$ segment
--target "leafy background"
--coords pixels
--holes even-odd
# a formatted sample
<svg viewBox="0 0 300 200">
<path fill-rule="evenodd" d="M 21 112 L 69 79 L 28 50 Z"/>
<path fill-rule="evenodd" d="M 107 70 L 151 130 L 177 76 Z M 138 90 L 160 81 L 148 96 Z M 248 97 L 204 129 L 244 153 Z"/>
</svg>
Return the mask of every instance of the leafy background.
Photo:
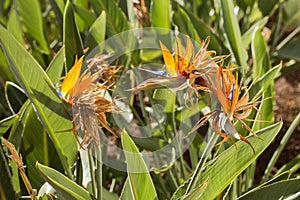
<svg viewBox="0 0 300 200">
<path fill-rule="evenodd" d="M 294 132 L 300 120 L 299 111 L 299 60 L 300 24 L 298 11 L 300 6 L 299 0 L 235 0 L 207 0 L 177 0 L 148 0 L 137 2 L 130 0 L 111 1 L 107 0 L 51 0 L 47 1 L 29 0 L 1 0 L 0 5 L 0 111 L 0 134 L 14 144 L 18 152 L 22 155 L 28 177 L 33 188 L 37 189 L 41 198 L 50 198 L 50 194 L 46 194 L 46 189 L 50 184 L 54 189 L 52 193 L 56 198 L 79 199 L 152 199 L 156 198 L 161 199 L 212 199 L 216 198 L 233 199 L 254 199 L 259 195 L 259 199 L 275 199 L 284 196 L 299 195 L 299 128 Z M 228 143 L 221 147 L 217 159 L 209 157 L 196 188 L 186 194 L 187 184 L 191 181 L 190 177 L 196 170 L 196 166 L 199 161 L 199 152 L 203 151 L 204 137 L 206 129 L 197 135 L 191 146 L 183 157 L 170 164 L 165 169 L 154 172 L 137 174 L 131 173 L 134 167 L 133 163 L 140 163 L 144 166 L 144 159 L 138 156 L 134 158 L 124 154 L 128 164 L 126 173 L 103 166 L 102 181 L 94 177 L 95 172 L 92 163 L 89 169 L 84 168 L 84 154 L 79 149 L 72 132 L 60 132 L 72 128 L 70 107 L 59 98 L 54 87 L 74 64 L 75 55 L 82 56 L 86 48 L 93 49 L 107 38 L 130 29 L 149 26 L 177 30 L 196 40 L 210 37 L 211 42 L 208 48 L 216 51 L 217 55 L 230 54 L 229 60 L 237 64 L 245 86 L 253 85 L 250 94 L 254 95 L 258 90 L 263 89 L 264 97 L 275 96 L 275 100 L 269 100 L 259 106 L 259 114 L 253 114 L 253 119 L 262 119 L 272 121 L 284 121 L 284 127 L 279 134 L 282 123 L 257 123 L 251 124 L 252 129 L 261 135 L 262 140 L 252 137 L 248 138 L 256 149 L 256 155 L 244 144 L 237 142 L 236 148 Z M 0 199 L 15 199 L 28 194 L 19 176 L 17 167 L 7 156 L 9 151 L 2 145 L 0 151 Z M 141 142 L 123 132 L 121 139 L 116 140 L 122 148 L 135 153 L 145 149 L 152 149 L 167 141 L 160 137 Z M 137 51 L 120 60 L 124 70 L 136 67 L 141 63 L 153 59 L 153 55 Z M 91 173 L 92 180 L 88 184 L 84 184 L 80 173 Z M 204 101 L 200 101 L 198 111 L 208 104 Z M 178 113 L 176 119 L 183 119 Z M 142 104 L 139 109 L 144 109 Z"/>
</svg>

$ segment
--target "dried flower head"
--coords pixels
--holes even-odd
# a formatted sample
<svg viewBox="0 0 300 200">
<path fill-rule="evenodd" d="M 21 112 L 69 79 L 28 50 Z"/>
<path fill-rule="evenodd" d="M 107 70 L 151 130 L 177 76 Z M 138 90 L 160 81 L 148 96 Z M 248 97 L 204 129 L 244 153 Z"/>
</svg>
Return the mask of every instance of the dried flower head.
<svg viewBox="0 0 300 200">
<path fill-rule="evenodd" d="M 161 48 L 165 66 L 166 70 L 157 78 L 152 78 L 148 79 L 141 83 L 132 90 L 158 89 L 159 88 L 171 88 L 175 90 L 179 90 L 187 88 L 187 96 L 186 100 L 188 100 L 193 104 L 191 96 L 194 92 L 198 95 L 198 90 L 206 91 L 210 91 L 208 87 L 208 82 L 210 74 L 214 72 L 217 69 L 218 65 L 217 63 L 224 59 L 227 56 L 218 56 L 212 57 L 216 52 L 207 50 L 210 41 L 208 37 L 205 41 L 201 41 L 202 48 L 199 49 L 196 54 L 194 53 L 195 49 L 191 39 L 187 37 L 185 50 L 179 37 L 176 37 L 175 52 L 173 56 L 169 49 L 161 42 L 160 43 Z"/>
<path fill-rule="evenodd" d="M 241 91 L 240 87 L 238 84 L 238 75 L 234 76 L 231 69 L 227 68 L 223 70 L 220 66 L 216 71 L 216 75 L 214 79 L 210 79 L 210 89 L 212 94 L 218 102 L 217 104 L 217 108 L 200 119 L 198 123 L 195 127 L 198 128 L 208 121 L 211 121 L 212 129 L 223 137 L 224 137 L 224 141 L 228 139 L 230 135 L 234 136 L 236 139 L 241 140 L 249 144 L 254 152 L 254 149 L 248 140 L 238 133 L 234 125 L 234 121 L 239 121 L 249 132 L 256 136 L 252 129 L 244 121 L 251 121 L 248 117 L 252 111 L 253 108 L 257 110 L 256 106 L 262 102 L 254 100 L 249 101 L 249 94 L 247 91 L 240 99 Z M 223 130 L 226 133 L 222 133 Z"/>
<path fill-rule="evenodd" d="M 116 74 L 120 69 L 116 66 L 112 66 L 106 61 L 112 55 L 108 54 L 109 55 L 99 55 L 87 61 L 88 65 L 86 70 L 79 76 L 77 71 L 80 71 L 82 63 L 82 58 L 78 61 L 76 61 L 73 67 L 67 75 L 62 85 L 62 92 L 67 92 L 68 97 L 66 102 L 72 103 L 74 114 L 73 122 L 74 126 L 73 131 L 79 133 L 83 133 L 83 138 L 80 144 L 82 145 L 86 143 L 89 144 L 93 142 L 98 145 L 100 141 L 99 136 L 102 127 L 115 135 L 109 126 L 109 123 L 107 122 L 105 113 L 118 111 L 118 107 L 114 103 L 114 101 L 107 98 L 107 91 L 114 85 Z"/>
</svg>

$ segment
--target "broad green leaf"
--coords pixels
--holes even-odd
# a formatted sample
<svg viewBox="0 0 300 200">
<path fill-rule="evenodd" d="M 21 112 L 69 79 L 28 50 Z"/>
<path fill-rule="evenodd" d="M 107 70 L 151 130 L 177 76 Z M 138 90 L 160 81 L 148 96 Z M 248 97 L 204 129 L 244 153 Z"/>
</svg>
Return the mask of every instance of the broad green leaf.
<svg viewBox="0 0 300 200">
<path fill-rule="evenodd" d="M 65 3 L 64 0 L 50 0 L 51 7 L 55 14 L 56 20 L 60 31 L 60 35 L 63 35 L 63 15 Z"/>
<path fill-rule="evenodd" d="M 169 89 L 156 89 L 154 94 L 153 97 L 153 98 L 157 104 L 162 105 L 164 109 L 164 112 L 169 113 L 175 112 L 174 111 L 175 107 L 174 107 L 176 99 L 176 93 Z"/>
<path fill-rule="evenodd" d="M 134 197 L 131 191 L 130 185 L 129 183 L 129 179 L 127 178 L 122 189 L 122 191 L 120 197 L 121 200 L 134 200 Z"/>
<path fill-rule="evenodd" d="M 83 54 L 83 44 L 75 20 L 73 7 L 70 1 L 68 0 L 66 4 L 64 12 L 63 31 L 63 39 L 65 47 L 65 51 L 66 65 L 69 70 L 74 64 L 75 62 L 75 56 L 77 55 L 79 59 Z"/>
<path fill-rule="evenodd" d="M 257 27 L 254 31 L 251 46 L 253 61 L 253 79 L 260 77 L 264 75 L 272 68 L 268 50 L 267 45 L 262 35 L 261 31 L 262 30 Z M 274 110 L 273 112 L 274 99 L 266 99 L 260 104 L 259 111 L 257 114 L 256 119 L 257 120 L 254 124 L 252 128 L 253 131 L 259 130 L 271 124 L 271 123 L 274 119 Z M 275 79 L 269 81 L 268 87 L 264 86 L 266 89 L 263 94 L 263 98 L 266 98 L 274 96 L 275 91 L 274 90 L 274 83 Z M 265 120 L 269 122 L 259 122 L 259 120 Z"/>
<path fill-rule="evenodd" d="M 223 152 L 216 158 L 208 164 L 205 167 L 201 174 L 201 177 L 197 184 L 202 184 L 205 180 L 208 180 L 208 184 L 205 190 L 200 199 L 213 199 L 223 191 L 233 180 L 249 166 L 252 162 L 256 160 L 259 155 L 267 148 L 274 139 L 280 130 L 282 126 L 282 122 L 279 122 L 255 133 L 260 137 L 258 138 L 251 136 L 247 138 L 254 148 L 256 152 L 255 155 L 249 145 L 244 142 L 240 141 L 230 147 Z M 191 180 L 190 177 L 185 183 L 181 185 L 179 189 L 175 192 L 173 196 L 177 198 L 181 194 L 185 194 L 188 185 Z"/>
<path fill-rule="evenodd" d="M 300 13 L 297 11 L 300 9 L 300 5 L 298 0 L 289 0 L 285 2 L 284 1 L 283 10 L 283 22 L 286 27 L 288 26 L 292 26 L 296 27 L 300 25 Z"/>
<path fill-rule="evenodd" d="M 202 195 L 200 199 L 212 199 L 216 197 L 222 191 L 241 173 L 254 161 L 255 161 L 260 154 L 269 146 L 276 136 L 280 130 L 282 126 L 282 121 L 266 128 L 256 132 L 256 134 L 261 138 L 258 138 L 251 136 L 247 138 L 254 148 L 256 152 L 255 155 L 249 145 L 241 141 L 238 142 L 230 147 L 218 156 L 213 162 L 209 164 L 203 172 L 199 183 L 201 183 L 207 179 L 209 180 L 208 186 Z"/>
<path fill-rule="evenodd" d="M 258 6 L 263 15 L 264 16 L 265 16 L 269 15 L 274 8 L 276 4 L 280 3 L 279 2 L 278 0 L 271 0 L 267 1 L 263 0 L 258 0 Z"/>
<path fill-rule="evenodd" d="M 247 49 L 251 42 L 252 41 L 253 33 L 255 30 L 260 29 L 260 30 L 265 26 L 269 19 L 268 17 L 266 17 L 262 18 L 262 19 L 258 21 L 254 24 L 244 33 L 242 37 L 243 43 L 245 48 Z"/>
<path fill-rule="evenodd" d="M 6 60 L 5 54 L 4 53 L 0 47 L 0 72 L 1 76 L 0 76 L 3 81 L 7 81 L 9 80 L 14 82 L 15 80 L 15 79 L 9 68 L 9 66 Z"/>
<path fill-rule="evenodd" d="M 261 29 L 260 29 L 257 27 L 254 31 L 253 33 L 251 47 L 253 59 L 253 78 L 261 77 L 263 75 L 271 68 L 270 60 L 268 52 L 266 43 L 261 33 Z"/>
<path fill-rule="evenodd" d="M 104 10 L 106 14 L 106 19 L 107 25 L 106 27 L 107 31 L 107 35 L 110 37 L 114 35 L 130 29 L 130 24 L 127 19 L 125 13 L 119 8 L 115 2 L 116 1 L 106 0 L 99 0 L 99 4 L 102 12 Z M 125 44 L 126 44 L 126 41 L 121 41 Z M 101 13 L 100 11 L 99 15 Z"/>
<path fill-rule="evenodd" d="M 86 190 L 75 182 L 71 180 L 70 179 L 59 172 L 51 168 L 41 164 L 37 162 L 36 167 L 39 172 L 44 179 L 53 187 L 60 196 L 61 198 L 70 200 L 73 199 L 91 200 L 93 199 L 87 190 Z"/>
<path fill-rule="evenodd" d="M 278 57 L 292 59 L 296 59 L 294 60 L 300 61 L 300 51 L 298 47 L 299 47 L 300 43 L 300 39 L 298 38 L 294 38 L 287 43 L 281 48 L 279 50 L 277 53 L 278 53 Z"/>
<path fill-rule="evenodd" d="M 22 22 L 25 26 L 27 33 L 33 38 L 37 41 L 39 49 L 40 49 L 41 53 L 48 54 L 50 53 L 47 41 L 44 34 L 43 23 L 41 8 L 38 0 L 18 0 L 17 3 L 18 10 L 20 14 L 22 21 Z"/>
<path fill-rule="evenodd" d="M 92 26 L 90 27 L 89 32 L 86 39 L 86 46 L 90 48 L 90 50 L 93 50 L 96 46 L 100 44 L 105 40 L 106 26 L 106 16 L 105 11 L 103 11 L 100 16 L 96 19 Z"/>
<path fill-rule="evenodd" d="M 219 39 L 219 36 L 214 33 L 208 25 L 197 16 L 188 9 L 184 7 L 180 7 L 183 8 L 188 15 L 196 30 L 201 39 L 204 40 L 208 37 L 210 37 L 210 42 L 209 46 L 210 50 L 215 50 L 219 55 L 222 54 L 227 54 L 229 53 L 223 42 Z"/>
<path fill-rule="evenodd" d="M 166 29 L 167 30 L 160 30 L 161 32 L 159 33 L 164 34 L 168 34 L 170 30 L 171 26 L 171 22 L 170 18 L 171 18 L 170 10 L 171 4 L 170 5 L 170 0 L 163 0 L 165 1 L 157 0 L 153 0 L 152 3 L 151 12 L 151 16 L 152 24 L 154 27 Z"/>
<path fill-rule="evenodd" d="M 60 159 L 65 170 L 71 178 L 70 166 L 73 166 L 76 156 L 77 146 L 75 137 L 73 137 L 73 133 L 67 132 L 57 133 L 60 131 L 69 130 L 72 126 L 69 114 L 64 108 L 64 104 L 57 94 L 55 88 L 43 69 L 25 49 L 16 41 L 14 37 L 1 26 L 0 27 L 0 44 L 6 56 L 11 68 L 11 70 L 33 105 L 37 115 L 53 142 Z"/>
<path fill-rule="evenodd" d="M 54 146 L 41 123 L 39 122 L 33 108 L 30 104 L 28 110 L 27 115 L 22 124 L 25 124 L 23 131 L 23 135 L 22 139 L 23 143 L 23 148 L 21 153 L 26 164 L 26 169 L 27 175 L 33 188 L 39 188 L 43 185 L 44 181 L 43 179 L 37 171 L 35 167 L 37 161 L 47 166 L 53 167 L 61 172 L 64 171 L 61 164 L 58 156 Z"/>
<path fill-rule="evenodd" d="M 7 132 L 12 125 L 16 123 L 19 118 L 19 115 L 17 114 L 15 114 L 0 121 L 0 136 L 1 136 Z"/>
<path fill-rule="evenodd" d="M 183 121 L 200 112 L 202 108 L 203 109 L 206 105 L 207 106 L 203 101 L 199 101 L 198 104 L 196 104 L 190 108 L 185 108 L 180 112 L 176 115 L 176 119 L 179 121 Z"/>
<path fill-rule="evenodd" d="M 234 13 L 234 8 L 233 1 L 231 0 L 224 1 L 222 0 L 220 1 L 221 5 L 221 14 L 223 21 L 223 25 L 226 38 L 227 41 L 230 47 L 230 50 L 233 56 L 237 63 L 241 68 L 240 67 L 240 72 L 244 75 L 247 69 L 247 63 L 248 57 L 243 44 L 241 33 L 236 15 Z"/>
<path fill-rule="evenodd" d="M 9 163 L 2 146 L 0 141 L 0 180 L 0 198 L 3 199 L 16 199 L 17 197 L 15 192 L 14 189 L 12 181 L 12 175 L 10 169 Z"/>
<path fill-rule="evenodd" d="M 255 79 L 253 85 L 250 89 L 249 94 L 251 100 L 256 94 L 262 90 L 265 91 L 274 81 L 276 77 L 280 71 L 282 67 L 282 63 L 281 63 L 276 66 L 267 71 L 267 72 L 258 79 L 256 81 Z"/>
<path fill-rule="evenodd" d="M 52 60 L 49 65 L 46 71 L 47 71 L 47 74 L 52 82 L 54 84 L 59 82 L 61 77 L 64 65 L 65 51 L 64 45 L 57 53 Z"/>
<path fill-rule="evenodd" d="M 23 41 L 22 30 L 21 23 L 19 19 L 19 17 L 14 7 L 11 10 L 8 20 L 7 25 L 7 30 L 14 35 L 14 36 L 22 45 Z"/>
<path fill-rule="evenodd" d="M 181 33 L 189 35 L 192 38 L 199 42 L 200 41 L 201 41 L 195 28 L 189 17 L 185 11 L 181 7 L 177 6 L 178 7 L 177 12 L 174 13 L 173 18 L 174 23 L 177 24 L 178 28 Z"/>
<path fill-rule="evenodd" d="M 252 190 L 244 195 L 243 195 L 237 199 L 241 200 L 245 200 L 262 199 L 299 199 L 300 193 L 299 194 L 300 188 L 300 178 L 295 178 L 297 179 L 292 179 L 281 181 L 262 187 L 261 188 Z"/>
<path fill-rule="evenodd" d="M 141 200 L 145 199 L 150 200 L 156 199 L 157 197 L 156 191 L 147 167 L 138 149 L 126 131 L 124 130 L 121 137 L 122 145 L 126 159 L 127 165 L 127 170 L 129 179 L 129 182 L 132 194 L 135 200 Z"/>
<path fill-rule="evenodd" d="M 91 26 L 95 22 L 96 18 L 95 14 L 83 7 L 79 5 L 75 4 L 74 6 L 74 10 L 78 15 L 85 23 L 86 25 Z"/>
</svg>

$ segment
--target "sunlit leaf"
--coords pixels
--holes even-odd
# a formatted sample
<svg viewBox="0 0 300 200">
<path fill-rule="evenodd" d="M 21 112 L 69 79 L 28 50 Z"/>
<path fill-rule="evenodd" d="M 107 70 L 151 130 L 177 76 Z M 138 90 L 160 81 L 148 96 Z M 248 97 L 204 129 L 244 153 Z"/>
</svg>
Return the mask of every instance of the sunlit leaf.
<svg viewBox="0 0 300 200">
<path fill-rule="evenodd" d="M 74 133 L 67 132 L 57 133 L 60 131 L 69 130 L 72 126 L 70 119 L 69 113 L 64 109 L 64 105 L 62 101 L 58 96 L 52 82 L 50 80 L 43 69 L 25 49 L 15 40 L 13 36 L 6 31 L 1 25 L 0 27 L 0 44 L 5 53 L 10 65 L 11 70 L 33 105 L 38 118 L 41 122 L 50 136 L 52 140 L 64 168 L 70 177 L 71 176 L 70 167 L 75 161 L 77 147 L 76 140 L 72 135 Z M 18 61 L 22 60 L 22 62 Z"/>
<path fill-rule="evenodd" d="M 135 200 L 141 200 L 145 199 L 152 200 L 157 198 L 157 196 L 154 185 L 151 178 L 144 160 L 143 159 L 138 149 L 126 131 L 124 130 L 121 137 L 122 145 L 125 154 L 127 165 L 127 169 L 129 178 L 128 181 L 131 189 L 132 195 L 133 196 Z"/>
<path fill-rule="evenodd" d="M 93 48 L 100 44 L 105 40 L 106 26 L 106 15 L 104 10 L 101 14 L 95 21 L 90 28 L 86 40 L 86 46 L 90 48 L 90 50 L 91 50 L 95 49 Z"/>
<path fill-rule="evenodd" d="M 42 53 L 48 54 L 50 53 L 47 41 L 44 34 L 43 23 L 41 8 L 38 0 L 18 0 L 17 3 L 18 10 L 22 19 L 22 23 L 25 25 L 27 33 L 33 38 L 37 41 L 39 48 Z"/>
<path fill-rule="evenodd" d="M 230 50 L 233 56 L 237 63 L 241 68 L 240 67 L 240 71 L 243 75 L 246 72 L 248 56 L 244 48 L 244 46 L 242 40 L 241 32 L 239 26 L 237 18 L 233 11 L 234 9 L 233 1 L 231 0 L 227 0 L 229 1 L 220 1 L 221 3 L 221 11 L 222 17 L 224 21 L 224 26 L 223 24 L 225 35 L 226 35 L 226 39 L 230 47 Z"/>
<path fill-rule="evenodd" d="M 16 123 L 16 122 L 19 118 L 19 115 L 15 114 L 17 115 L 13 115 L 0 121 L 0 136 L 1 136 L 8 131 L 11 126 Z"/>
<path fill-rule="evenodd" d="M 168 34 L 171 27 L 170 14 L 170 9 L 171 3 L 170 5 L 170 0 L 166 0 L 162 1 L 158 0 L 153 0 L 152 3 L 151 12 L 152 24 L 154 27 L 166 29 L 167 30 L 161 30 L 161 34 Z"/>
<path fill-rule="evenodd" d="M 238 198 L 239 200 L 243 200 L 264 199 L 298 199 L 300 195 L 299 190 L 300 192 L 300 179 L 298 178 L 296 179 L 292 179 L 280 181 L 272 184 L 261 187 L 262 188 L 252 190 L 244 195 Z"/>
<path fill-rule="evenodd" d="M 67 199 L 80 199 L 91 200 L 93 199 L 87 190 L 86 190 L 75 182 L 71 180 L 70 179 L 59 172 L 51 168 L 36 162 L 36 166 L 38 170 L 41 175 L 56 191 L 62 198 Z"/>
<path fill-rule="evenodd" d="M 75 62 L 75 56 L 81 57 L 83 54 L 83 45 L 75 20 L 73 7 L 70 1 L 68 0 L 66 4 L 64 12 L 64 16 L 63 27 L 64 27 L 63 32 L 63 39 L 65 47 L 66 66 L 69 70 L 72 67 Z"/>
</svg>

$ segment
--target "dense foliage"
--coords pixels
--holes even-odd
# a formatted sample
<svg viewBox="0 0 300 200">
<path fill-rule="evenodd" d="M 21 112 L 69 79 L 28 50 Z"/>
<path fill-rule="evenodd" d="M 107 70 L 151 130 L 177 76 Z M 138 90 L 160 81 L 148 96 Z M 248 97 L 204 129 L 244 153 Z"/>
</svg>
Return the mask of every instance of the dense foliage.
<svg viewBox="0 0 300 200">
<path fill-rule="evenodd" d="M 47 1 L 29 0 L 1 0 L 0 5 L 0 134 L 1 138 L 0 153 L 0 199 L 32 198 L 51 199 L 258 199 L 300 198 L 299 156 L 271 174 L 273 168 L 284 146 L 300 120 L 299 114 L 288 130 L 267 166 L 261 179 L 254 180 L 256 160 L 273 141 L 281 128 L 283 122 L 274 122 L 274 82 L 283 72 L 299 68 L 299 12 L 300 4 L 298 0 L 235 0 L 119 0 L 51 0 Z"/>
</svg>

